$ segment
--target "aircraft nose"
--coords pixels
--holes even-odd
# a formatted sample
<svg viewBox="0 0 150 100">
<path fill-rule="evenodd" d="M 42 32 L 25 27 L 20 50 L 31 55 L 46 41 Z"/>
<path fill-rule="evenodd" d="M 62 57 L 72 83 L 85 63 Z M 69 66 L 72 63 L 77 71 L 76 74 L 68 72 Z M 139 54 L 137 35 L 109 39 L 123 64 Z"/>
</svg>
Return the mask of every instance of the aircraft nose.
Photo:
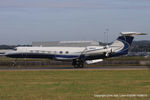
<svg viewBox="0 0 150 100">
<path fill-rule="evenodd" d="M 10 52 L 6 52 L 4 55 L 4 56 L 8 57 L 12 57 L 16 54 L 15 53 L 14 51 L 8 51 Z"/>
<path fill-rule="evenodd" d="M 9 53 L 5 53 L 4 56 L 9 57 L 11 57 L 11 54 Z"/>
</svg>

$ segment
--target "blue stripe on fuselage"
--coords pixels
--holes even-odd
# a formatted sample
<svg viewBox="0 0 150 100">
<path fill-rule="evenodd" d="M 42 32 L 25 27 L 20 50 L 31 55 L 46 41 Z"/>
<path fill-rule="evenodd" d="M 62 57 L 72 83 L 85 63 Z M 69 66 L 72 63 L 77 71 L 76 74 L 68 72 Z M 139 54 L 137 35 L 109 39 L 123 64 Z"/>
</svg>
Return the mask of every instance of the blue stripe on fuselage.
<svg viewBox="0 0 150 100">
<path fill-rule="evenodd" d="M 75 55 L 55 55 L 55 57 L 66 58 L 76 58 L 80 56 Z"/>
<path fill-rule="evenodd" d="M 114 54 L 110 55 L 110 57 L 113 57 L 123 55 L 128 54 L 128 52 L 130 45 L 129 43 L 123 40 L 121 40 L 117 39 L 122 42 L 123 42 L 124 46 L 124 47 L 121 51 L 117 52 Z"/>
</svg>

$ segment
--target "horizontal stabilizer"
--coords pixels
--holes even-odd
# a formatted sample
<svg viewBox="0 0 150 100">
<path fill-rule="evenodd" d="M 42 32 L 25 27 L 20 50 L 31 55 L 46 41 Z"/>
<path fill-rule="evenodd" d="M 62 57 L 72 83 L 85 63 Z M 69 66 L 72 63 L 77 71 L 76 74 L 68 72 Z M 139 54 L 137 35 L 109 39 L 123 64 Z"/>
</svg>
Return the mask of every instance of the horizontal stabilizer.
<svg viewBox="0 0 150 100">
<path fill-rule="evenodd" d="M 120 34 L 124 36 L 130 36 L 143 35 L 148 35 L 146 33 L 136 32 L 121 32 Z"/>
</svg>

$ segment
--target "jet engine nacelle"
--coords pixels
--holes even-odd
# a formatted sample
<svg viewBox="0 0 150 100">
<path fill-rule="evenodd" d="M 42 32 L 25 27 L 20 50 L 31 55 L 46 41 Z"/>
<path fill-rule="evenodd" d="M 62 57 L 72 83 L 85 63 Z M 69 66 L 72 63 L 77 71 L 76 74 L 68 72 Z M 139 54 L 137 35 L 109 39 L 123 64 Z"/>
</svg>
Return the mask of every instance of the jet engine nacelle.
<svg viewBox="0 0 150 100">
<path fill-rule="evenodd" d="M 98 46 L 96 47 L 87 47 L 87 49 L 85 50 L 83 54 L 85 54 L 87 56 L 92 55 L 105 54 L 107 56 L 109 56 L 110 53 L 112 53 L 112 48 L 111 48 L 108 46 L 103 47 L 105 46 Z"/>
</svg>

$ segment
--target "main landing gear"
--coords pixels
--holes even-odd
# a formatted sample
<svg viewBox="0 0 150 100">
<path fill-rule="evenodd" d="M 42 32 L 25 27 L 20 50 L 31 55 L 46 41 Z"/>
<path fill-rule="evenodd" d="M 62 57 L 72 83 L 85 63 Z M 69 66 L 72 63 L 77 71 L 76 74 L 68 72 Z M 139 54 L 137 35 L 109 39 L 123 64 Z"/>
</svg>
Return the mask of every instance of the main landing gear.
<svg viewBox="0 0 150 100">
<path fill-rule="evenodd" d="M 84 61 L 80 59 L 74 59 L 72 63 L 72 66 L 75 68 L 83 68 L 84 66 Z"/>
</svg>

